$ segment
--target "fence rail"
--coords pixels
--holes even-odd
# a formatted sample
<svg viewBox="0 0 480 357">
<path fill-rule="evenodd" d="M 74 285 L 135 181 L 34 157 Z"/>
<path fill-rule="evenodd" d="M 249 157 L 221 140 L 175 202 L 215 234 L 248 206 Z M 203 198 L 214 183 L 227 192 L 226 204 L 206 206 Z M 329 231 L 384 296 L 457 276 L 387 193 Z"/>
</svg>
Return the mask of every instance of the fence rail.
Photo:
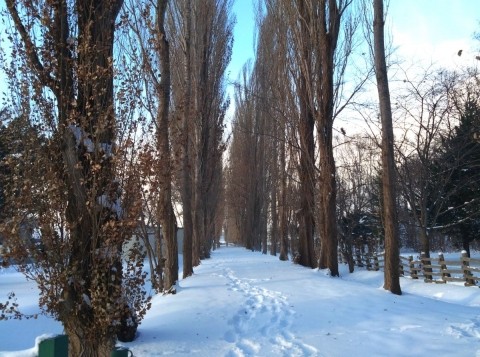
<svg viewBox="0 0 480 357">
<path fill-rule="evenodd" d="M 407 276 L 413 279 L 419 279 L 423 277 L 424 281 L 428 283 L 436 283 L 463 282 L 465 286 L 480 286 L 480 259 L 470 258 L 463 251 L 461 255 L 458 259 L 450 259 L 446 260 L 443 253 L 439 253 L 437 258 L 433 257 L 427 257 L 423 254 L 415 260 L 411 254 L 409 257 L 400 256 L 400 263 L 399 267 L 401 276 Z M 368 270 L 377 271 L 384 269 L 384 253 L 362 253 L 357 250 L 353 258 L 356 267 L 364 267 Z M 339 258 L 339 262 L 346 262 L 340 253 Z"/>
</svg>

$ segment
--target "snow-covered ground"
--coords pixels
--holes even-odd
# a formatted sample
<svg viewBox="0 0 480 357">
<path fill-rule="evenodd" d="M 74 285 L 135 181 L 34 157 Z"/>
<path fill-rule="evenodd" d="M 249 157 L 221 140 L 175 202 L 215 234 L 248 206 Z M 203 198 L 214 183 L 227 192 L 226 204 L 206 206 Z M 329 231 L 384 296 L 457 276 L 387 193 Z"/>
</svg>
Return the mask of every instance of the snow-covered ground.
<svg viewBox="0 0 480 357">
<path fill-rule="evenodd" d="M 331 278 L 323 271 L 307 269 L 271 256 L 254 253 L 238 247 L 223 247 L 212 254 L 212 259 L 205 261 L 196 269 L 193 277 L 180 281 L 177 295 L 154 296 L 152 308 L 139 328 L 139 336 L 134 343 L 124 344 L 138 357 L 161 356 L 307 356 L 480 356 L 480 288 L 448 284 L 427 284 L 406 278 L 400 279 L 404 295 L 396 296 L 383 290 L 383 273 L 358 270 L 350 275 L 343 265 L 341 278 Z M 62 333 L 62 326 L 54 320 L 41 316 L 38 320 L 0 321 L 0 356 L 34 356 L 35 337 L 48 333 Z M 38 311 L 36 286 L 12 270 L 0 270 L 0 293 L 2 297 L 14 289 L 21 308 L 26 314 Z"/>
</svg>

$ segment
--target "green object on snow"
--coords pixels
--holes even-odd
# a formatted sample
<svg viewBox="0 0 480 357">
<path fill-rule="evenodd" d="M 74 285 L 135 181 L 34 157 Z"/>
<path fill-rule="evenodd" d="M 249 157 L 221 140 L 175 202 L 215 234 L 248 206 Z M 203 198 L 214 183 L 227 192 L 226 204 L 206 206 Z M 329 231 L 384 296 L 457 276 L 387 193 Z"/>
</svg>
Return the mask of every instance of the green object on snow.
<svg viewBox="0 0 480 357">
<path fill-rule="evenodd" d="M 39 357 L 68 357 L 68 335 L 59 335 L 54 337 L 46 339 L 41 341 L 39 345 Z"/>
</svg>

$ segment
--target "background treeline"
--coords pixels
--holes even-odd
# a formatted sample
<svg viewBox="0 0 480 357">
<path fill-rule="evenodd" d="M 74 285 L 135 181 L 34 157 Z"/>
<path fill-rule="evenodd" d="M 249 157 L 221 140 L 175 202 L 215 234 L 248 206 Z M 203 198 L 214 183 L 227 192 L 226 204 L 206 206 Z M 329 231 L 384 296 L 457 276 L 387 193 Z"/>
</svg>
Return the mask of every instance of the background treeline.
<svg viewBox="0 0 480 357">
<path fill-rule="evenodd" d="M 266 0 L 258 11 L 256 61 L 245 69 L 237 87 L 235 99 L 236 111 L 232 126 L 232 137 L 226 174 L 226 238 L 250 249 L 277 254 L 284 260 L 289 253 L 300 265 L 323 268 L 322 258 L 327 246 L 338 240 L 339 250 L 350 262 L 355 249 L 382 251 L 384 247 L 384 232 L 381 148 L 382 144 L 378 100 L 370 95 L 377 89 L 371 85 L 373 76 L 373 43 L 370 32 L 364 25 L 372 16 L 365 5 L 356 7 L 361 2 L 337 1 L 340 17 L 340 31 L 332 66 L 326 60 L 321 24 L 328 26 L 332 13 L 321 12 L 323 1 L 298 1 Z M 393 119 L 399 240 L 402 247 L 424 252 L 461 248 L 469 251 L 470 244 L 478 237 L 480 156 L 479 75 L 476 67 L 451 70 L 434 66 L 423 68 L 393 61 L 390 54 L 390 73 L 396 74 L 390 81 Z M 336 230 L 324 231 L 325 222 L 332 222 L 325 212 L 333 211 Z M 336 197 L 334 209 L 325 204 L 326 198 Z M 333 78 L 333 92 L 323 78 L 329 75 Z M 331 110 L 328 116 L 322 112 L 324 106 Z M 336 179 L 332 185 L 325 175 Z M 327 20 L 315 22 L 323 14 Z M 333 94 L 331 103 L 325 98 Z"/>
</svg>

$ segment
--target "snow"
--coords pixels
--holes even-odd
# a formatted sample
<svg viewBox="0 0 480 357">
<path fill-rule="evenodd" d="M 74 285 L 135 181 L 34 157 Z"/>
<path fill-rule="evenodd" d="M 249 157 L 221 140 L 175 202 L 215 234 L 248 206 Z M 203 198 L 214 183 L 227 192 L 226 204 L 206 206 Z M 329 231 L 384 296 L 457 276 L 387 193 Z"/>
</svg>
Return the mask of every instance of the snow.
<svg viewBox="0 0 480 357">
<path fill-rule="evenodd" d="M 92 306 L 91 301 L 87 294 L 83 293 L 85 294 L 82 294 L 83 302 L 84 300 L 85 304 L 91 307 Z"/>
<path fill-rule="evenodd" d="M 119 344 L 130 349 L 137 356 L 183 355 L 236 357 L 245 356 L 433 356 L 480 356 L 480 288 L 451 284 L 427 284 L 420 280 L 401 278 L 403 296 L 393 295 L 383 289 L 383 273 L 357 269 L 353 274 L 349 274 L 346 266 L 341 265 L 341 278 L 331 278 L 326 271 L 308 269 L 274 257 L 251 252 L 239 247 L 223 247 L 212 253 L 212 258 L 201 263 L 193 276 L 179 282 L 176 295 L 154 296 L 152 307 L 140 326 L 138 338 L 132 343 Z M 34 356 L 32 346 L 36 337 L 48 333 L 53 334 L 62 333 L 61 324 L 41 315 L 38 320 L 0 321 L 0 352 L 1 357 Z M 10 269 L 0 271 L 0 291 L 2 295 L 15 289 L 21 309 L 28 313 L 38 312 L 37 302 L 38 293 L 34 283 L 25 281 L 22 275 Z"/>
<path fill-rule="evenodd" d="M 91 153 L 94 152 L 95 146 L 92 140 L 89 138 L 87 133 L 81 128 L 75 125 L 69 125 L 69 128 L 72 132 L 76 140 L 76 145 L 79 146 L 82 144 L 84 145 L 87 151 Z"/>
<path fill-rule="evenodd" d="M 75 125 L 69 125 L 68 127 L 73 134 L 75 138 L 77 147 L 81 144 L 85 147 L 87 152 L 92 153 L 95 151 L 95 144 L 86 132 L 81 128 Z M 99 147 L 100 149 L 104 153 L 105 157 L 110 158 L 112 155 L 113 145 L 108 143 L 100 143 Z"/>
<path fill-rule="evenodd" d="M 103 207 L 108 209 L 113 212 L 115 212 L 118 218 L 121 218 L 123 215 L 123 209 L 121 205 L 121 201 L 117 198 L 113 200 L 109 197 L 104 194 L 98 197 L 97 198 L 97 203 Z"/>
</svg>

